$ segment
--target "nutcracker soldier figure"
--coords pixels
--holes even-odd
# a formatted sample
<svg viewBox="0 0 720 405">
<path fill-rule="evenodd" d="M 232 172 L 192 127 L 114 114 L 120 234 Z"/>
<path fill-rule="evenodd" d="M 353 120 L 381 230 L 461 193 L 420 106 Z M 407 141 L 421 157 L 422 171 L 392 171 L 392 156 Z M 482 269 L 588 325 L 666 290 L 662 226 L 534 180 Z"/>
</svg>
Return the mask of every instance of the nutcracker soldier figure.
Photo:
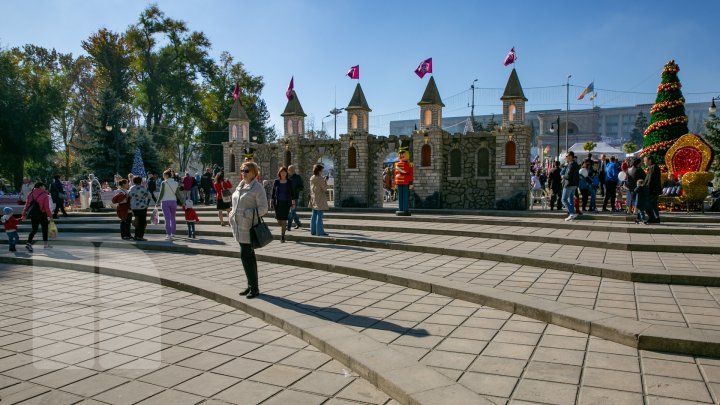
<svg viewBox="0 0 720 405">
<path fill-rule="evenodd" d="M 395 215 L 402 216 L 410 216 L 409 207 L 409 190 L 413 188 L 413 166 L 410 160 L 409 142 L 401 140 L 398 152 L 398 157 L 399 161 L 395 164 L 395 181 L 398 194 L 398 202 L 399 208 Z"/>
</svg>

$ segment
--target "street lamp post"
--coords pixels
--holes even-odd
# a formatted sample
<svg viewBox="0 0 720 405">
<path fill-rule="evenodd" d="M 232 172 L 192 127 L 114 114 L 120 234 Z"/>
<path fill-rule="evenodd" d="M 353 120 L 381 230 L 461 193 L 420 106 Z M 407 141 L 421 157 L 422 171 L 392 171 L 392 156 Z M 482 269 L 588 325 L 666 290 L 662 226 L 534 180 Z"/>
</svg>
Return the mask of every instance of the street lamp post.
<svg viewBox="0 0 720 405">
<path fill-rule="evenodd" d="M 115 133 L 112 132 L 114 127 L 111 123 L 106 123 L 105 130 L 110 133 L 113 133 L 114 137 L 115 145 L 115 174 L 119 174 L 119 156 L 120 152 L 119 147 L 119 136 Z M 119 131 L 123 134 L 127 133 L 128 128 L 126 124 L 122 123 Z"/>
<path fill-rule="evenodd" d="M 569 152 L 568 138 L 569 116 L 568 118 L 569 110 L 569 81 L 571 77 L 571 75 L 567 75 L 566 92 L 566 111 L 565 115 L 566 117 L 565 138 L 565 142 L 566 154 L 568 150 Z M 558 122 L 558 131 L 559 129 L 559 120 Z"/>
<path fill-rule="evenodd" d="M 560 121 L 559 114 L 556 119 L 556 123 L 551 124 L 550 131 L 551 133 L 556 132 L 557 137 L 557 141 L 556 145 L 557 149 L 557 161 L 561 160 L 560 159 L 560 133 L 559 129 Z"/>
<path fill-rule="evenodd" d="M 475 119 L 474 121 L 474 103 L 475 101 L 474 96 L 475 88 L 474 84 L 478 81 L 478 79 L 474 79 L 472 84 L 471 85 L 472 94 L 471 113 L 471 119 L 474 126 Z"/>
<path fill-rule="evenodd" d="M 337 115 L 338 115 L 342 112 L 343 108 L 338 109 L 337 107 L 336 107 L 331 110 L 330 109 L 330 114 L 333 115 L 334 115 L 334 139 L 337 139 Z"/>
<path fill-rule="evenodd" d="M 711 101 L 711 104 L 708 110 L 710 114 L 716 114 L 717 110 L 717 108 L 715 102 L 716 101 L 720 101 L 720 95 L 716 96 L 718 97 L 713 97 Z"/>
</svg>

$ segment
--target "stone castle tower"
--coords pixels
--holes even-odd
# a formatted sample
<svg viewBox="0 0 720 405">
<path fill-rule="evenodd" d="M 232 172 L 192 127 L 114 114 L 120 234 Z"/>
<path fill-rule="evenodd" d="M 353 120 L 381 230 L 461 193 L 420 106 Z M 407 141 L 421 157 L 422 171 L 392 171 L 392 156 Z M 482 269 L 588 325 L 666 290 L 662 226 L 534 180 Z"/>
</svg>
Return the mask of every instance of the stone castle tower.
<svg viewBox="0 0 720 405">
<path fill-rule="evenodd" d="M 249 127 L 250 121 L 238 97 L 234 102 L 230 114 L 227 119 L 229 135 L 228 142 L 223 142 L 223 165 L 226 177 L 234 184 L 239 180 L 239 175 L 238 171 L 242 161 L 242 150 L 252 142 Z"/>
<path fill-rule="evenodd" d="M 497 208 L 504 208 L 503 203 L 512 206 L 528 206 L 529 179 L 530 179 L 529 166 L 530 142 L 531 133 L 530 129 L 524 125 L 525 103 L 527 101 L 515 69 L 513 68 L 501 99 L 503 104 L 502 125 L 495 133 L 496 137 L 495 150 L 496 182 L 500 186 L 496 187 L 495 197 Z"/>
<path fill-rule="evenodd" d="M 377 197 L 382 191 L 381 186 L 375 181 L 373 172 L 376 168 L 372 161 L 369 140 L 369 115 L 370 109 L 360 84 L 358 83 L 348 105 L 345 109 L 347 113 L 347 133 L 340 135 L 340 160 L 344 163 L 340 175 L 340 184 L 343 184 L 341 197 L 348 196 L 354 198 L 353 204 L 368 206 L 378 206 Z M 371 188 L 377 188 L 375 194 Z"/>
<path fill-rule="evenodd" d="M 445 106 L 439 93 L 434 77 L 431 77 L 420 100 L 417 104 L 420 108 L 420 128 L 412 134 L 412 153 L 411 158 L 413 163 L 415 180 L 413 192 L 418 206 L 423 201 L 434 197 L 439 205 L 439 197 L 442 187 L 443 171 L 446 164 L 444 149 L 444 140 L 445 134 L 442 129 L 442 108 Z"/>
</svg>

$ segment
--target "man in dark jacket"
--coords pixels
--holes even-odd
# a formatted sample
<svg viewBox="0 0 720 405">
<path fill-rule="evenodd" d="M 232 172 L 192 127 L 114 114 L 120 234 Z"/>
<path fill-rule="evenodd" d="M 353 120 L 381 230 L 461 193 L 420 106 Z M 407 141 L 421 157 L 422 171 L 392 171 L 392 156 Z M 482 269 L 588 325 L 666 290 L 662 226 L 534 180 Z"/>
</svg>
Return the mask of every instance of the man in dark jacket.
<svg viewBox="0 0 720 405">
<path fill-rule="evenodd" d="M 295 230 L 301 227 L 300 221 L 296 211 L 301 191 L 304 190 L 304 186 L 302 178 L 296 172 L 296 168 L 293 164 L 288 167 L 288 179 L 290 183 L 291 194 L 292 202 L 291 207 L 288 218 L 287 225 L 287 230 L 291 230 L 291 225 L 294 220 L 295 223 Z"/>
<path fill-rule="evenodd" d="M 201 177 L 200 182 L 200 187 L 203 191 L 204 199 L 204 205 L 210 205 L 210 198 L 211 190 L 213 187 L 213 176 L 211 168 L 207 168 L 205 172 Z"/>
<path fill-rule="evenodd" d="M 645 156 L 645 164 L 647 168 L 647 185 L 649 189 L 649 200 L 647 205 L 648 223 L 660 223 L 658 204 L 658 196 L 662 194 L 662 189 L 660 169 L 655 163 L 653 156 Z"/>
<path fill-rule="evenodd" d="M 64 217 L 68 216 L 64 208 L 65 200 L 65 194 L 64 187 L 60 180 L 60 176 L 55 174 L 54 181 L 50 187 L 50 192 L 51 198 L 55 206 L 53 214 L 53 218 L 58 219 L 58 212 L 61 211 Z"/>
<path fill-rule="evenodd" d="M 558 211 L 562 209 L 562 182 L 560 165 L 560 161 L 555 161 L 554 168 L 550 170 L 548 178 L 548 186 L 552 192 L 550 205 L 550 209 L 553 210 L 556 206 Z"/>
<path fill-rule="evenodd" d="M 155 197 L 155 193 L 157 190 L 157 179 L 155 174 L 151 173 L 148 174 L 147 186 L 147 190 L 149 193 L 153 201 L 157 203 L 157 198 Z"/>
<path fill-rule="evenodd" d="M 601 154 L 599 161 L 598 172 L 600 187 L 601 196 L 605 197 L 605 192 L 606 164 L 608 163 L 605 154 Z"/>
<path fill-rule="evenodd" d="M 574 220 L 579 215 L 575 213 L 574 200 L 579 181 L 579 167 L 573 151 L 569 151 L 566 155 L 567 166 L 563 178 L 563 182 L 562 201 L 568 212 L 568 217 L 564 220 L 569 221 Z"/>
</svg>

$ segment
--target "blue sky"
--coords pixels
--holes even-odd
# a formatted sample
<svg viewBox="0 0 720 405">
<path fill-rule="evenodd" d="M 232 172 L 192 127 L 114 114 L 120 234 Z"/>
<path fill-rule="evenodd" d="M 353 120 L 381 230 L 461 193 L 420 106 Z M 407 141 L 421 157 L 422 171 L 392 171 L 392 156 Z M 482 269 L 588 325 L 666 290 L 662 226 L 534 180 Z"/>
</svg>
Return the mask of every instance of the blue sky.
<svg viewBox="0 0 720 405">
<path fill-rule="evenodd" d="M 343 75 L 351 65 L 361 65 L 361 83 L 371 108 L 371 132 L 386 132 L 388 120 L 416 118 L 415 108 L 428 79 L 420 80 L 412 71 L 422 59 L 433 57 L 435 78 L 446 105 L 445 116 L 469 115 L 469 86 L 478 78 L 476 97 L 476 114 L 500 112 L 499 88 L 503 88 L 511 69 L 501 65 L 508 48 L 515 46 L 518 54 L 516 68 L 529 100 L 528 110 L 564 108 L 565 88 L 551 86 L 564 85 L 567 75 L 572 73 L 571 108 L 588 108 L 591 102 L 574 102 L 581 88 L 594 80 L 597 88 L 654 94 L 663 64 L 673 57 L 681 67 L 680 75 L 688 101 L 705 101 L 720 93 L 720 55 L 718 48 L 720 2 L 706 1 L 683 4 L 675 1 L 611 1 L 597 2 L 577 1 L 390 1 L 386 0 L 342 1 L 219 1 L 159 0 L 158 5 L 168 16 L 186 21 L 191 29 L 205 32 L 213 44 L 213 55 L 227 50 L 253 74 L 265 76 L 265 97 L 274 124 L 282 123 L 280 115 L 286 102 L 284 92 L 291 76 L 295 76 L 295 87 L 306 113 L 314 118 L 317 129 L 333 105 L 336 91 L 338 107 L 346 106 L 356 83 Z M 71 0 L 11 2 L 7 0 L 0 2 L 0 46 L 8 47 L 31 43 L 67 52 L 82 53 L 80 42 L 101 27 L 122 32 L 150 2 L 137 0 Z M 604 107 L 653 101 L 653 95 L 600 92 L 596 103 Z"/>
</svg>

